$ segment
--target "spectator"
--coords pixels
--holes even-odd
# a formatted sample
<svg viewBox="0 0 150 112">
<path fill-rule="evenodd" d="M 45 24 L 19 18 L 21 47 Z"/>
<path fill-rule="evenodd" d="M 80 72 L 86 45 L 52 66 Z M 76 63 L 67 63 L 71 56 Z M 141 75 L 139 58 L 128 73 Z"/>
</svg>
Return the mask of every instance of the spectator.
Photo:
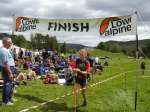
<svg viewBox="0 0 150 112">
<path fill-rule="evenodd" d="M 13 91 L 13 84 L 14 76 L 15 68 L 15 64 L 14 59 L 11 52 L 10 51 L 11 45 L 12 47 L 12 42 L 11 38 L 7 37 L 6 37 L 4 38 L 3 39 L 3 46 L 4 47 L 0 48 L 0 63 L 2 66 L 2 75 L 4 82 L 2 97 L 2 102 L 7 105 L 13 105 L 12 99 Z"/>
<path fill-rule="evenodd" d="M 19 58 L 22 59 L 23 59 L 23 51 L 20 47 L 19 52 Z"/>
<path fill-rule="evenodd" d="M 144 75 L 145 67 L 146 69 L 145 63 L 146 62 L 142 61 L 140 67 L 142 71 L 143 76 Z"/>
<path fill-rule="evenodd" d="M 104 66 L 108 66 L 108 57 L 106 56 L 105 55 Z"/>
</svg>

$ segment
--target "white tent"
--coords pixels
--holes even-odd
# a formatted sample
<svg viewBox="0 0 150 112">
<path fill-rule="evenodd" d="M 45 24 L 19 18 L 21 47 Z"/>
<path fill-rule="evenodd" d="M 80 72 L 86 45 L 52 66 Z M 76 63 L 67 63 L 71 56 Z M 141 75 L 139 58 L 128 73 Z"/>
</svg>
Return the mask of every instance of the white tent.
<svg viewBox="0 0 150 112">
<path fill-rule="evenodd" d="M 2 41 L 1 39 L 0 41 L 0 47 L 2 47 L 3 46 Z"/>
</svg>

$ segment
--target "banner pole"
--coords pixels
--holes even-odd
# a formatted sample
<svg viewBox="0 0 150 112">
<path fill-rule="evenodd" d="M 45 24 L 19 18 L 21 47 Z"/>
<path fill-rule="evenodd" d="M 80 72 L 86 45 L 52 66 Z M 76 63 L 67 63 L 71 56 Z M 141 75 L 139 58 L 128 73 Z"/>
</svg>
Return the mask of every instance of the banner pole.
<svg viewBox="0 0 150 112">
<path fill-rule="evenodd" d="M 77 89 L 76 85 L 75 76 L 73 76 L 73 86 L 74 98 L 74 112 L 78 111 L 77 110 L 77 107 L 76 109 L 77 105 Z"/>
<path fill-rule="evenodd" d="M 139 46 L 138 39 L 137 28 L 137 24 L 136 27 L 136 58 L 137 68 L 137 72 L 138 72 L 138 64 L 139 52 Z M 137 99 L 138 91 L 137 93 L 138 89 L 138 73 L 137 74 L 136 72 L 135 86 L 135 112 L 137 109 Z M 137 10 L 135 13 L 137 17 Z"/>
<path fill-rule="evenodd" d="M 12 21 L 13 19 L 12 24 L 12 39 L 14 37 L 15 27 L 15 14 L 12 15 Z"/>
</svg>

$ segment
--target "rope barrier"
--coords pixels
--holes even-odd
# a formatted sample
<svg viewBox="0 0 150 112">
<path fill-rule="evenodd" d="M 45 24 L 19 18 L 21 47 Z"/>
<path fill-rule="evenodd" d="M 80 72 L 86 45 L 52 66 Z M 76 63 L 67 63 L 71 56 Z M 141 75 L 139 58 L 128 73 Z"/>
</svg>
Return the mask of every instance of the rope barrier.
<svg viewBox="0 0 150 112">
<path fill-rule="evenodd" d="M 66 97 L 74 94 L 74 92 L 70 92 L 65 95 L 63 95 L 52 100 L 50 100 L 46 102 L 44 102 L 40 104 L 30 107 L 26 109 L 24 109 L 18 112 L 26 112 L 30 110 L 30 109 L 34 109 L 47 104 L 48 103 L 56 101 Z M 138 70 L 131 70 L 133 71 L 128 71 L 120 73 L 116 73 L 114 74 L 119 74 L 114 76 L 113 76 L 106 79 L 102 81 L 97 82 L 88 86 L 89 87 L 93 87 L 99 84 L 101 84 L 110 80 L 115 79 L 126 74 L 127 73 L 129 73 L 137 71 Z M 78 92 L 82 90 L 83 89 L 80 89 L 75 92 Z M 146 71 L 150 71 L 150 70 L 144 70 Z M 87 88 L 82 88 L 85 89 Z M 140 71 L 139 69 L 138 71 Z"/>
<path fill-rule="evenodd" d="M 48 103 L 53 102 L 57 100 L 59 100 L 66 97 L 74 94 L 74 92 L 69 92 L 71 93 L 67 93 L 67 94 L 56 98 L 52 100 L 50 100 L 46 102 L 44 102 L 38 105 L 30 107 L 26 109 L 24 109 L 18 112 L 26 112 L 30 110 L 30 109 L 34 109 L 39 107 L 40 106 L 44 105 Z M 99 84 L 101 84 L 108 81 L 119 77 L 125 74 L 123 73 L 121 73 L 117 75 L 106 79 L 102 81 L 100 81 L 96 83 L 89 85 L 89 87 L 93 87 Z M 78 92 L 82 90 L 82 89 L 77 90 L 79 91 L 75 91 Z M 87 88 L 82 88 L 85 89 Z"/>
</svg>

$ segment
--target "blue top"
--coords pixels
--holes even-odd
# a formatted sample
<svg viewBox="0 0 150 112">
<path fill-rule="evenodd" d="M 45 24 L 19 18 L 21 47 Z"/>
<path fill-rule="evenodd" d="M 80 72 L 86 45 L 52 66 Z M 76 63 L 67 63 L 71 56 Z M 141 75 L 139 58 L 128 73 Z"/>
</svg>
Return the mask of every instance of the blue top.
<svg viewBox="0 0 150 112">
<path fill-rule="evenodd" d="M 1 48 L 0 49 L 0 65 L 4 66 L 2 65 L 6 63 L 10 66 L 15 66 L 15 64 L 14 60 L 13 55 L 9 49 L 3 47 Z"/>
</svg>

